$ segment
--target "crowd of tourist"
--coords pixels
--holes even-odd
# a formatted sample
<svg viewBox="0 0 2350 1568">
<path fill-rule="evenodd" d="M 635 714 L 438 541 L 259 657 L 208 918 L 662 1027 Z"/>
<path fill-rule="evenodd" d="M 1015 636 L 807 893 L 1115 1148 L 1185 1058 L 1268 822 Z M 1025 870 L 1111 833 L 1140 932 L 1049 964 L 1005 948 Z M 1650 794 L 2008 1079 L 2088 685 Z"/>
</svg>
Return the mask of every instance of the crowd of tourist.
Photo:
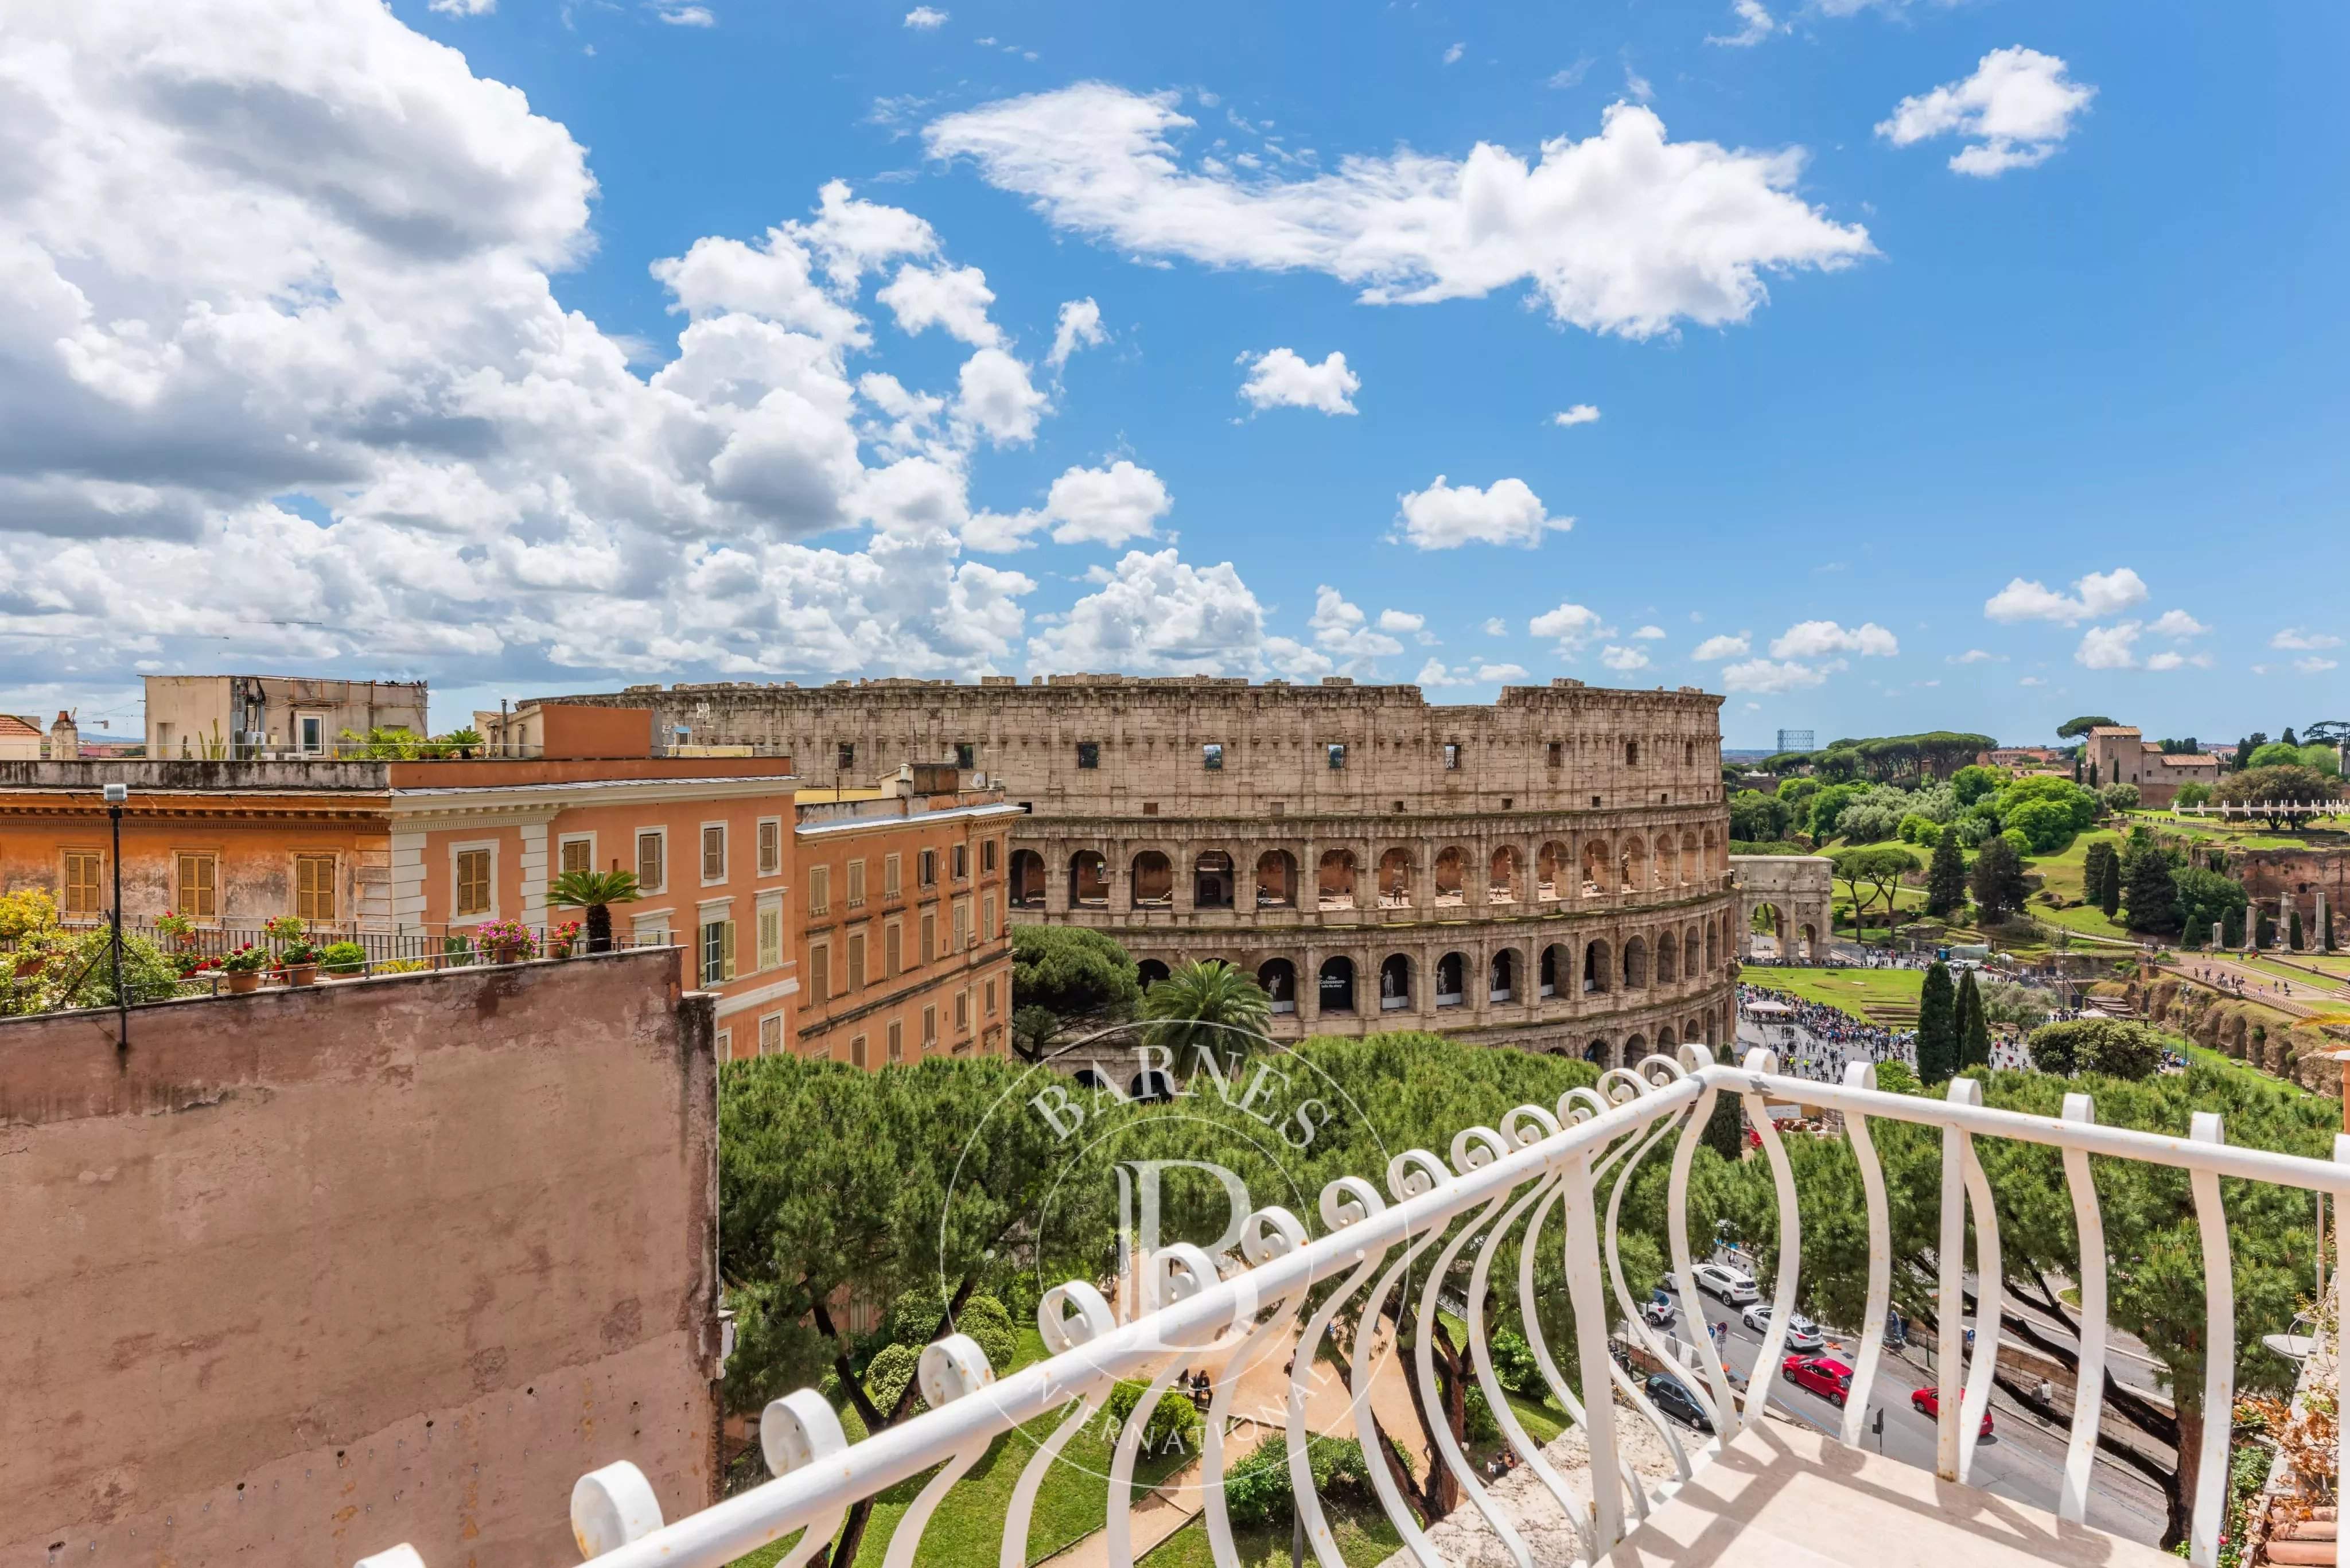
<svg viewBox="0 0 2350 1568">
<path fill-rule="evenodd" d="M 1763 1043 L 1779 1054 L 1783 1072 L 1817 1082 L 1841 1082 L 1848 1063 L 1899 1061 L 1915 1069 L 1915 1031 L 1892 1031 L 1870 1023 L 1835 1007 L 1742 983 L 1739 988 L 1740 1020 L 1760 1030 Z M 1757 1004 L 1781 1008 L 1784 1012 L 1757 1011 Z"/>
</svg>

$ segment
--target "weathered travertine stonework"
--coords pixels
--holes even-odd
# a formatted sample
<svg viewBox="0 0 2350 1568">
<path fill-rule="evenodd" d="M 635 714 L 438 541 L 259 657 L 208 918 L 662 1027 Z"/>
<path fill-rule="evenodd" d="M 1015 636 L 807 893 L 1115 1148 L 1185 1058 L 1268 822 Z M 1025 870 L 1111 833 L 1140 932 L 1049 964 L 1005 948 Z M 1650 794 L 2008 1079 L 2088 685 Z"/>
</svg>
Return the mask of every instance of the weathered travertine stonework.
<svg viewBox="0 0 2350 1568">
<path fill-rule="evenodd" d="M 802 777 L 862 779 L 904 761 L 957 760 L 985 774 L 1034 815 L 1014 838 L 1014 909 L 1113 931 L 1147 968 L 1221 957 L 1258 976 L 1276 996 L 1284 1034 L 1428 1027 L 1610 1060 L 1685 1038 L 1728 1039 L 1736 932 L 1720 767 L 1719 698 L 1695 691 L 1596 691 L 1575 681 L 1505 689 L 1494 705 L 1430 705 L 1418 688 L 1077 675 L 1029 683 L 877 680 L 810 688 L 737 683 L 640 688 L 593 700 L 653 707 L 663 733 L 790 753 Z"/>
</svg>

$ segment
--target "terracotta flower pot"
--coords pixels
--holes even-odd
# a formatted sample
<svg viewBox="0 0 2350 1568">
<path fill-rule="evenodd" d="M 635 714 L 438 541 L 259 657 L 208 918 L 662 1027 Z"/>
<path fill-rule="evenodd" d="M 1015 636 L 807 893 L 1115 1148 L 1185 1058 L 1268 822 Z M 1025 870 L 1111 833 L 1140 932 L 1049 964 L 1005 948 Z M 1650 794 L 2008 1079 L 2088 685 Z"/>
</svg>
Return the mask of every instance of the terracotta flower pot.
<svg viewBox="0 0 2350 1568">
<path fill-rule="evenodd" d="M 227 991 L 233 994 L 242 994 L 253 992 L 259 989 L 263 976 L 259 971 L 226 971 L 225 978 Z"/>
<path fill-rule="evenodd" d="M 307 987 L 315 983 L 318 972 L 316 963 L 303 963 L 286 966 L 285 971 L 286 983 L 293 987 Z"/>
<path fill-rule="evenodd" d="M 18 958 L 14 968 L 16 978 L 28 978 L 38 974 L 45 966 L 47 956 L 44 954 L 34 954 Z"/>
</svg>

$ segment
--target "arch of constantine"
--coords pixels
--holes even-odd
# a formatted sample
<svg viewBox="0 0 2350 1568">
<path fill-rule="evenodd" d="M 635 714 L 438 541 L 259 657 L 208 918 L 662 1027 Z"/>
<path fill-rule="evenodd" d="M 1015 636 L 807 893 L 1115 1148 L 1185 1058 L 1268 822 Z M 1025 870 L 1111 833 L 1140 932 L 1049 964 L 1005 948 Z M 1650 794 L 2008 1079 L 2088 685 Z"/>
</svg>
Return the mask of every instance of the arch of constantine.
<svg viewBox="0 0 2350 1568">
<path fill-rule="evenodd" d="M 1737 856 L 1729 862 L 1738 900 L 1738 957 L 1742 961 L 1756 958 L 1816 962 L 1825 956 L 1833 928 L 1833 866 L 1829 857 L 1814 856 Z M 1768 909 L 1768 933 L 1758 933 L 1757 913 Z"/>
<path fill-rule="evenodd" d="M 1617 1063 L 1689 1039 L 1727 1043 L 1735 1025 L 1731 980 L 1744 927 L 1731 880 L 1716 698 L 1690 688 L 1646 692 L 1593 689 L 1574 680 L 1504 689 L 1494 705 L 1430 705 L 1417 687 L 1078 675 L 1029 682 L 873 680 L 809 688 L 745 683 L 645 687 L 591 700 L 653 707 L 662 732 L 792 755 L 802 777 L 861 779 L 904 761 L 953 761 L 999 784 L 1032 815 L 1012 833 L 1012 918 L 1083 925 L 1112 933 L 1136 959 L 1147 982 L 1178 962 L 1221 958 L 1257 978 L 1274 1000 L 1276 1036 L 1423 1029 Z"/>
</svg>

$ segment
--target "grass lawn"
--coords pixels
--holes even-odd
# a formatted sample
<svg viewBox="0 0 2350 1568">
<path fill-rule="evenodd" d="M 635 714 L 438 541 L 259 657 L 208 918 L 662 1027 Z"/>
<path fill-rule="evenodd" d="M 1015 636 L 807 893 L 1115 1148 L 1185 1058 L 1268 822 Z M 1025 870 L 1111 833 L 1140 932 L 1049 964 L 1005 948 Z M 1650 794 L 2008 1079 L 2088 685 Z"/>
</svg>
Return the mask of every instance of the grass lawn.
<svg viewBox="0 0 2350 1568">
<path fill-rule="evenodd" d="M 1375 1501 L 1326 1499 L 1324 1508 L 1344 1562 L 1351 1568 L 1373 1568 L 1400 1549 L 1403 1542 Z M 1214 1568 L 1204 1521 L 1194 1521 L 1136 1560 L 1144 1568 Z M 1293 1527 L 1285 1522 L 1273 1526 L 1236 1527 L 1233 1532 L 1238 1559 L 1247 1568 L 1289 1568 Z M 1310 1549 L 1306 1561 L 1314 1561 Z"/>
<path fill-rule="evenodd" d="M 1866 1022 L 1876 1022 L 1867 1010 L 1875 1008 L 1889 1013 L 1914 1014 L 1918 1003 L 1925 971 L 1919 970 L 1830 969 L 1758 969 L 1748 972 L 1747 982 L 1837 1008 Z"/>
<path fill-rule="evenodd" d="M 913 1561 L 923 1568 L 955 1568 L 997 1561 L 1009 1499 L 1035 1449 L 1066 1416 L 1063 1409 L 999 1438 L 988 1452 L 951 1490 L 933 1515 Z M 1035 1563 L 1101 1528 L 1106 1518 L 1112 1440 L 1102 1435 L 1107 1421 L 1099 1413 L 1064 1447 L 1039 1491 L 1032 1516 L 1026 1561 Z M 880 1563 L 898 1523 L 934 1471 L 927 1471 L 879 1495 L 858 1552 L 859 1563 Z M 1141 1456 L 1136 1466 L 1138 1494 L 1190 1461 L 1190 1454 Z M 785 1540 L 739 1558 L 733 1568 L 769 1568 L 791 1543 Z M 1035 1329 L 1024 1329 L 1014 1369 L 1045 1357 L 1045 1347 Z M 854 1408 L 842 1411 L 843 1428 L 852 1443 L 866 1435 Z"/>
</svg>

